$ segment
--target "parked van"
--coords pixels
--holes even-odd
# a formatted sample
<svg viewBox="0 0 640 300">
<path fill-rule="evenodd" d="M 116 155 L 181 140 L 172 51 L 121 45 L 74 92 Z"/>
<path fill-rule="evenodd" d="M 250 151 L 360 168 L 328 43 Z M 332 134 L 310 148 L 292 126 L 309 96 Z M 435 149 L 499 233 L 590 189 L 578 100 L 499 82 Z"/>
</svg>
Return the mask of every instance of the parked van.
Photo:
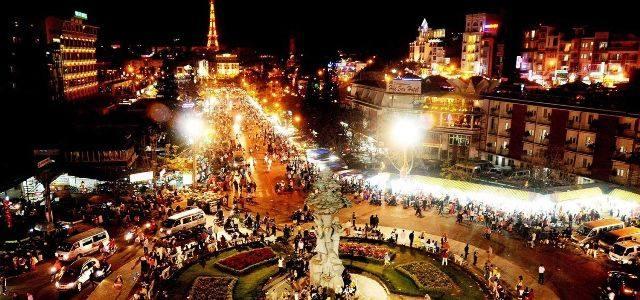
<svg viewBox="0 0 640 300">
<path fill-rule="evenodd" d="M 171 216 L 162 222 L 162 226 L 160 230 L 160 236 L 165 236 L 169 235 L 174 234 L 180 231 L 193 228 L 199 226 L 204 226 L 206 222 L 205 213 L 199 208 L 191 208 L 184 211 Z"/>
<path fill-rule="evenodd" d="M 635 240 L 640 236 L 640 228 L 634 227 L 628 227 L 624 228 L 610 231 L 604 234 L 598 242 L 599 247 L 603 249 L 606 252 L 611 251 L 616 243 L 624 241 Z"/>
<path fill-rule="evenodd" d="M 614 245 L 608 256 L 610 260 L 623 264 L 630 264 L 634 262 L 640 252 L 640 242 L 632 240 L 630 241 L 625 241 L 614 244 Z"/>
<path fill-rule="evenodd" d="M 598 220 L 587 222 L 581 225 L 572 235 L 572 239 L 580 246 L 584 245 L 584 244 L 600 237 L 607 232 L 614 230 L 619 229 L 624 227 L 624 222 L 617 219 L 601 219 Z"/>
<path fill-rule="evenodd" d="M 96 252 L 109 243 L 109 234 L 104 228 L 93 228 L 91 229 L 70 237 L 59 245 L 55 256 L 62 261 L 72 261 L 79 257 L 81 257 Z"/>
</svg>

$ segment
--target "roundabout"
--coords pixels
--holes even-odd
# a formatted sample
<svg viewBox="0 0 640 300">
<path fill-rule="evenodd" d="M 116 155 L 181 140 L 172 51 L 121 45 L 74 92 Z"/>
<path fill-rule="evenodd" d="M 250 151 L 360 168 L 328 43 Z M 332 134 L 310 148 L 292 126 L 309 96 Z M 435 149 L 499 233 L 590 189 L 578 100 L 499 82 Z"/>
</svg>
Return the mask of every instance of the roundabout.
<svg viewBox="0 0 640 300">
<path fill-rule="evenodd" d="M 348 293 L 340 299 L 398 299 L 429 296 L 433 299 L 484 299 L 486 294 L 481 282 L 457 265 L 442 266 L 437 257 L 421 249 L 351 238 L 343 238 L 340 242 L 340 258 L 349 275 L 344 288 Z M 306 275 L 295 277 L 287 267 L 279 270 L 277 261 L 269 254 L 258 254 L 262 252 L 271 253 L 284 259 L 296 259 L 297 255 L 289 253 L 290 247 L 277 244 L 267 246 L 257 243 L 252 245 L 229 249 L 213 255 L 204 260 L 194 261 L 175 274 L 173 278 L 166 282 L 166 294 L 172 297 L 198 299 L 294 299 L 297 292 L 299 297 L 316 293 L 320 294 Z M 385 263 L 384 257 L 388 252 L 393 259 Z M 238 266 L 242 270 L 235 270 L 228 265 Z M 307 253 L 302 255 L 309 258 L 312 253 Z M 351 253 L 342 252 L 350 249 Z"/>
</svg>

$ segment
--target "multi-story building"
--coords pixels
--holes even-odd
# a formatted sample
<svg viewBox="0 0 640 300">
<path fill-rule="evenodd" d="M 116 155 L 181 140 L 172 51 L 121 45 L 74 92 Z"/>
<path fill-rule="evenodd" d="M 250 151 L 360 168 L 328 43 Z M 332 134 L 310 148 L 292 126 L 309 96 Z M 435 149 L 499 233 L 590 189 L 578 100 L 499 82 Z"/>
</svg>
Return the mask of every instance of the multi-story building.
<svg viewBox="0 0 640 300">
<path fill-rule="evenodd" d="M 527 168 L 533 166 L 541 166 L 571 174 L 633 186 L 640 186 L 640 178 L 640 114 L 613 110 L 592 108 L 581 106 L 537 101 L 485 96 L 480 105 L 487 113 L 482 126 L 487 129 L 480 143 L 480 157 L 499 165 L 508 165 L 518 168 Z"/>
<path fill-rule="evenodd" d="M 561 41 L 562 35 L 557 33 L 554 27 L 541 24 L 534 29 L 525 31 L 522 46 L 522 54 L 517 60 L 517 68 L 525 73 L 529 80 L 535 81 L 541 83 L 545 83 L 558 80 L 567 79 L 565 75 L 557 79 L 558 75 L 558 70 L 568 71 L 568 54 L 564 55 L 561 54 Z"/>
<path fill-rule="evenodd" d="M 431 128 L 427 130 L 417 151 L 422 159 L 447 159 L 451 158 L 462 159 L 478 156 L 478 148 L 481 135 L 482 113 L 474 96 L 451 91 L 452 87 L 446 82 L 433 83 L 417 77 L 405 76 L 404 78 L 392 80 L 386 83 L 379 80 L 358 80 L 351 84 L 347 90 L 346 101 L 354 108 L 363 112 L 375 139 L 384 141 L 389 130 L 396 120 L 403 118 L 413 118 L 426 122 Z"/>
<path fill-rule="evenodd" d="M 63 100 L 63 88 L 61 79 L 62 69 L 60 52 L 55 47 L 51 47 L 47 42 L 44 32 L 44 23 L 42 19 L 17 18 L 10 18 L 7 29 L 8 38 L 7 51 L 8 66 L 7 81 L 7 90 L 10 97 L 29 99 L 33 101 L 44 101 L 57 102 Z"/>
<path fill-rule="evenodd" d="M 85 22 L 87 18 L 86 14 L 76 11 L 74 17 L 68 20 L 64 20 L 54 17 L 47 17 L 45 21 L 45 29 L 46 41 L 51 46 L 51 50 L 60 54 L 62 69 L 62 82 L 64 98 L 67 100 L 75 100 L 97 94 L 98 88 L 96 49 L 95 41 L 96 42 L 98 27 L 86 24 Z"/>
<path fill-rule="evenodd" d="M 540 25 L 527 30 L 523 34 L 523 50 L 516 63 L 516 67 L 520 70 L 522 76 L 545 85 L 556 85 L 578 80 L 588 83 L 601 82 L 609 86 L 622 82 L 627 82 L 630 75 L 634 70 L 640 67 L 640 38 L 632 34 L 618 35 L 607 32 L 596 32 L 592 34 L 587 34 L 584 28 L 575 28 L 571 34 L 557 32 L 553 26 Z"/>
<path fill-rule="evenodd" d="M 448 60 L 445 56 L 445 48 L 443 44 L 443 40 L 446 36 L 446 33 L 445 29 L 435 29 L 428 26 L 426 19 L 424 19 L 422 23 L 418 28 L 418 35 L 415 41 L 411 42 L 409 48 L 409 61 L 418 63 L 419 65 L 432 73 L 437 72 L 438 66 L 442 66 L 448 64 Z"/>
<path fill-rule="evenodd" d="M 239 75 L 240 71 L 240 65 L 238 60 L 238 56 L 234 54 L 225 53 L 216 55 L 216 73 L 218 79 L 229 79 L 234 78 Z"/>
<path fill-rule="evenodd" d="M 500 23 L 497 17 L 486 13 L 466 14 L 465 32 L 463 34 L 461 64 L 461 71 L 464 76 L 483 76 L 495 78 L 501 77 L 503 68 L 504 58 L 504 45 L 499 39 L 500 27 Z"/>
</svg>

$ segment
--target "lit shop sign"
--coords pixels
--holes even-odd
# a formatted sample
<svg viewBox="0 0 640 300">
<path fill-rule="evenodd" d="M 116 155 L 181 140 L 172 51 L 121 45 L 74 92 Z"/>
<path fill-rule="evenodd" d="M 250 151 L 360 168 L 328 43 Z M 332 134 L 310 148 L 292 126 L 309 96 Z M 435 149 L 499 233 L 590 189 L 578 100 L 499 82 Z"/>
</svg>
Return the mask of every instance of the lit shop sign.
<svg viewBox="0 0 640 300">
<path fill-rule="evenodd" d="M 76 18 L 80 18 L 81 19 L 86 20 L 88 19 L 88 15 L 85 13 L 79 11 L 75 11 L 74 14 Z"/>
<path fill-rule="evenodd" d="M 499 24 L 485 24 L 484 26 L 484 30 L 493 30 L 498 28 L 499 26 Z"/>
<path fill-rule="evenodd" d="M 422 84 L 421 80 L 410 80 L 394 79 L 387 84 L 387 92 L 406 94 L 421 94 L 421 88 Z"/>
<path fill-rule="evenodd" d="M 130 182 L 133 183 L 138 182 L 142 182 L 149 181 L 153 179 L 153 171 L 147 171 L 149 172 L 145 172 L 130 174 Z"/>
</svg>

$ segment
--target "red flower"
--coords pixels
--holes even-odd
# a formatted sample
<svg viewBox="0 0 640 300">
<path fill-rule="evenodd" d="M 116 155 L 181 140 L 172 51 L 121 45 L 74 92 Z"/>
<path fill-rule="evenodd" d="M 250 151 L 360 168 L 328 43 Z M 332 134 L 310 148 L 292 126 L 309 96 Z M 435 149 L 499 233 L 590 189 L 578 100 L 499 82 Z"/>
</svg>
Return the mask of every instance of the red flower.
<svg viewBox="0 0 640 300">
<path fill-rule="evenodd" d="M 268 247 L 266 247 L 239 253 L 219 261 L 218 263 L 224 266 L 237 271 L 241 271 L 253 265 L 275 258 L 276 256 L 272 249 Z"/>
</svg>

